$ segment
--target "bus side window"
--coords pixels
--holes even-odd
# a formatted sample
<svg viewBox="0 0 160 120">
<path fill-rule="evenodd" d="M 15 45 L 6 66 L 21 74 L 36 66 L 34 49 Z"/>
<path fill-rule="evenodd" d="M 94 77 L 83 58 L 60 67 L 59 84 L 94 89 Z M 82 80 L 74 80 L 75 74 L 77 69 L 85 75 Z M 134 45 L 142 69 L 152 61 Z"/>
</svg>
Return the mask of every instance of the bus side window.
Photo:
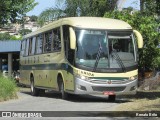
<svg viewBox="0 0 160 120">
<path fill-rule="evenodd" d="M 44 52 L 51 52 L 52 38 L 52 31 L 48 31 L 50 32 L 45 33 L 45 37 L 44 46 Z"/>
<path fill-rule="evenodd" d="M 32 38 L 30 38 L 29 41 L 29 55 L 31 55 L 32 47 Z"/>
<path fill-rule="evenodd" d="M 32 42 L 31 55 L 34 55 L 35 53 L 36 41 L 36 37 L 33 37 Z"/>
<path fill-rule="evenodd" d="M 23 56 L 25 56 L 25 51 L 26 39 L 22 41 L 21 44 L 21 51 L 20 55 Z"/>
<path fill-rule="evenodd" d="M 25 52 L 25 56 L 28 56 L 29 54 L 29 39 L 27 39 L 26 44 Z"/>
<path fill-rule="evenodd" d="M 74 49 L 73 51 L 70 47 L 70 41 L 69 30 L 69 26 L 63 26 L 63 33 L 64 41 L 65 55 L 67 60 L 73 65 L 74 63 Z"/>
<path fill-rule="evenodd" d="M 61 49 L 61 45 L 60 32 L 60 28 L 57 28 L 53 30 L 53 50 L 58 51 L 62 50 Z"/>
<path fill-rule="evenodd" d="M 43 34 L 39 34 L 37 37 L 36 44 L 36 54 L 41 54 L 43 49 Z"/>
</svg>

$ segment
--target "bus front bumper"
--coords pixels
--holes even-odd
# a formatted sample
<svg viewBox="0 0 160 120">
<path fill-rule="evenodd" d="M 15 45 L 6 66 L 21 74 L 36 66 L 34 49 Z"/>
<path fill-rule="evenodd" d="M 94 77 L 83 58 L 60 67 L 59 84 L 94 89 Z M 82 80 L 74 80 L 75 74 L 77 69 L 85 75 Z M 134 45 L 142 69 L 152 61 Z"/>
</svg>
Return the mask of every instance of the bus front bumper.
<svg viewBox="0 0 160 120">
<path fill-rule="evenodd" d="M 124 84 L 125 83 L 119 84 L 115 84 L 109 83 L 111 84 L 105 83 L 107 84 L 102 84 L 94 83 L 83 80 L 79 78 L 75 78 L 75 89 L 74 94 L 79 94 L 94 95 L 98 95 L 103 96 L 107 95 L 106 93 L 108 93 L 108 95 L 113 94 L 116 95 L 132 95 L 136 94 L 137 86 L 137 79 L 136 79 L 132 81 L 130 81 Z"/>
</svg>

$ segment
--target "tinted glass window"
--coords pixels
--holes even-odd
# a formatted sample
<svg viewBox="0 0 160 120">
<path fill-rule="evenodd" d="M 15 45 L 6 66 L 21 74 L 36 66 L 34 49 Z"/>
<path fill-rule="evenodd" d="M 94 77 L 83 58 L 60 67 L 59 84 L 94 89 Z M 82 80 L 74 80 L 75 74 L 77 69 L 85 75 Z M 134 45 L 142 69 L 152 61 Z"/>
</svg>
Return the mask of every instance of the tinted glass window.
<svg viewBox="0 0 160 120">
<path fill-rule="evenodd" d="M 29 39 L 27 39 L 25 52 L 25 56 L 28 56 L 29 54 Z"/>
<path fill-rule="evenodd" d="M 24 56 L 25 54 L 25 50 L 26 40 L 23 40 L 21 43 L 21 56 Z"/>
<path fill-rule="evenodd" d="M 36 40 L 36 38 L 35 36 L 32 40 L 32 46 L 31 51 L 31 55 L 34 55 L 35 53 Z"/>
<path fill-rule="evenodd" d="M 29 55 L 31 55 L 32 47 L 32 38 L 30 38 L 29 41 Z"/>
<path fill-rule="evenodd" d="M 51 45 L 52 41 L 52 31 L 48 31 L 50 32 L 45 33 L 45 40 L 44 45 L 45 43 L 44 48 L 45 53 L 46 52 L 50 52 L 52 47 L 51 48 L 52 43 Z"/>
<path fill-rule="evenodd" d="M 57 50 L 55 51 L 59 50 L 58 51 L 61 49 L 61 45 L 60 32 L 60 28 L 56 28 L 58 29 L 54 29 L 53 32 L 53 50 Z"/>
<path fill-rule="evenodd" d="M 43 49 L 43 34 L 41 34 L 37 36 L 36 49 L 36 54 L 38 54 L 42 53 Z"/>
</svg>

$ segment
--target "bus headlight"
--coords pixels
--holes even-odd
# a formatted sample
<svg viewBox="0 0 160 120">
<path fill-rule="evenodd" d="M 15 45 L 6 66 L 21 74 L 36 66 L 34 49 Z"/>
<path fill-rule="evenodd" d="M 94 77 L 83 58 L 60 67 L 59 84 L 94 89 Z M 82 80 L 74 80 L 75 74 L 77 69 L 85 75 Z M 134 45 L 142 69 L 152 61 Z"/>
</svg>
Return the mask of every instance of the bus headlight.
<svg viewBox="0 0 160 120">
<path fill-rule="evenodd" d="M 136 76 L 129 77 L 129 81 L 130 79 L 131 81 L 137 79 L 138 78 L 137 74 Z"/>
<path fill-rule="evenodd" d="M 89 77 L 88 77 L 81 75 L 76 75 L 76 77 L 82 80 L 87 80 L 85 81 L 89 80 Z"/>
</svg>

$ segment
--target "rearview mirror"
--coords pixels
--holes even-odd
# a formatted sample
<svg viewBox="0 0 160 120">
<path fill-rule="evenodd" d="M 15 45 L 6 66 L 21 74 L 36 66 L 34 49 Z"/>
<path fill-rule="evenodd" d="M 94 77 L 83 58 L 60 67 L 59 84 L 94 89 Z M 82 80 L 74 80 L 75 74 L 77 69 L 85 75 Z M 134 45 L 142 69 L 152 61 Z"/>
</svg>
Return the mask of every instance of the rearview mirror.
<svg viewBox="0 0 160 120">
<path fill-rule="evenodd" d="M 69 28 L 70 36 L 70 48 L 74 50 L 75 50 L 76 46 L 76 37 L 75 32 L 72 27 Z"/>
<path fill-rule="evenodd" d="M 141 33 L 136 30 L 133 30 L 133 31 L 137 38 L 138 48 L 142 48 L 143 46 L 143 38 L 141 34 Z"/>
</svg>

